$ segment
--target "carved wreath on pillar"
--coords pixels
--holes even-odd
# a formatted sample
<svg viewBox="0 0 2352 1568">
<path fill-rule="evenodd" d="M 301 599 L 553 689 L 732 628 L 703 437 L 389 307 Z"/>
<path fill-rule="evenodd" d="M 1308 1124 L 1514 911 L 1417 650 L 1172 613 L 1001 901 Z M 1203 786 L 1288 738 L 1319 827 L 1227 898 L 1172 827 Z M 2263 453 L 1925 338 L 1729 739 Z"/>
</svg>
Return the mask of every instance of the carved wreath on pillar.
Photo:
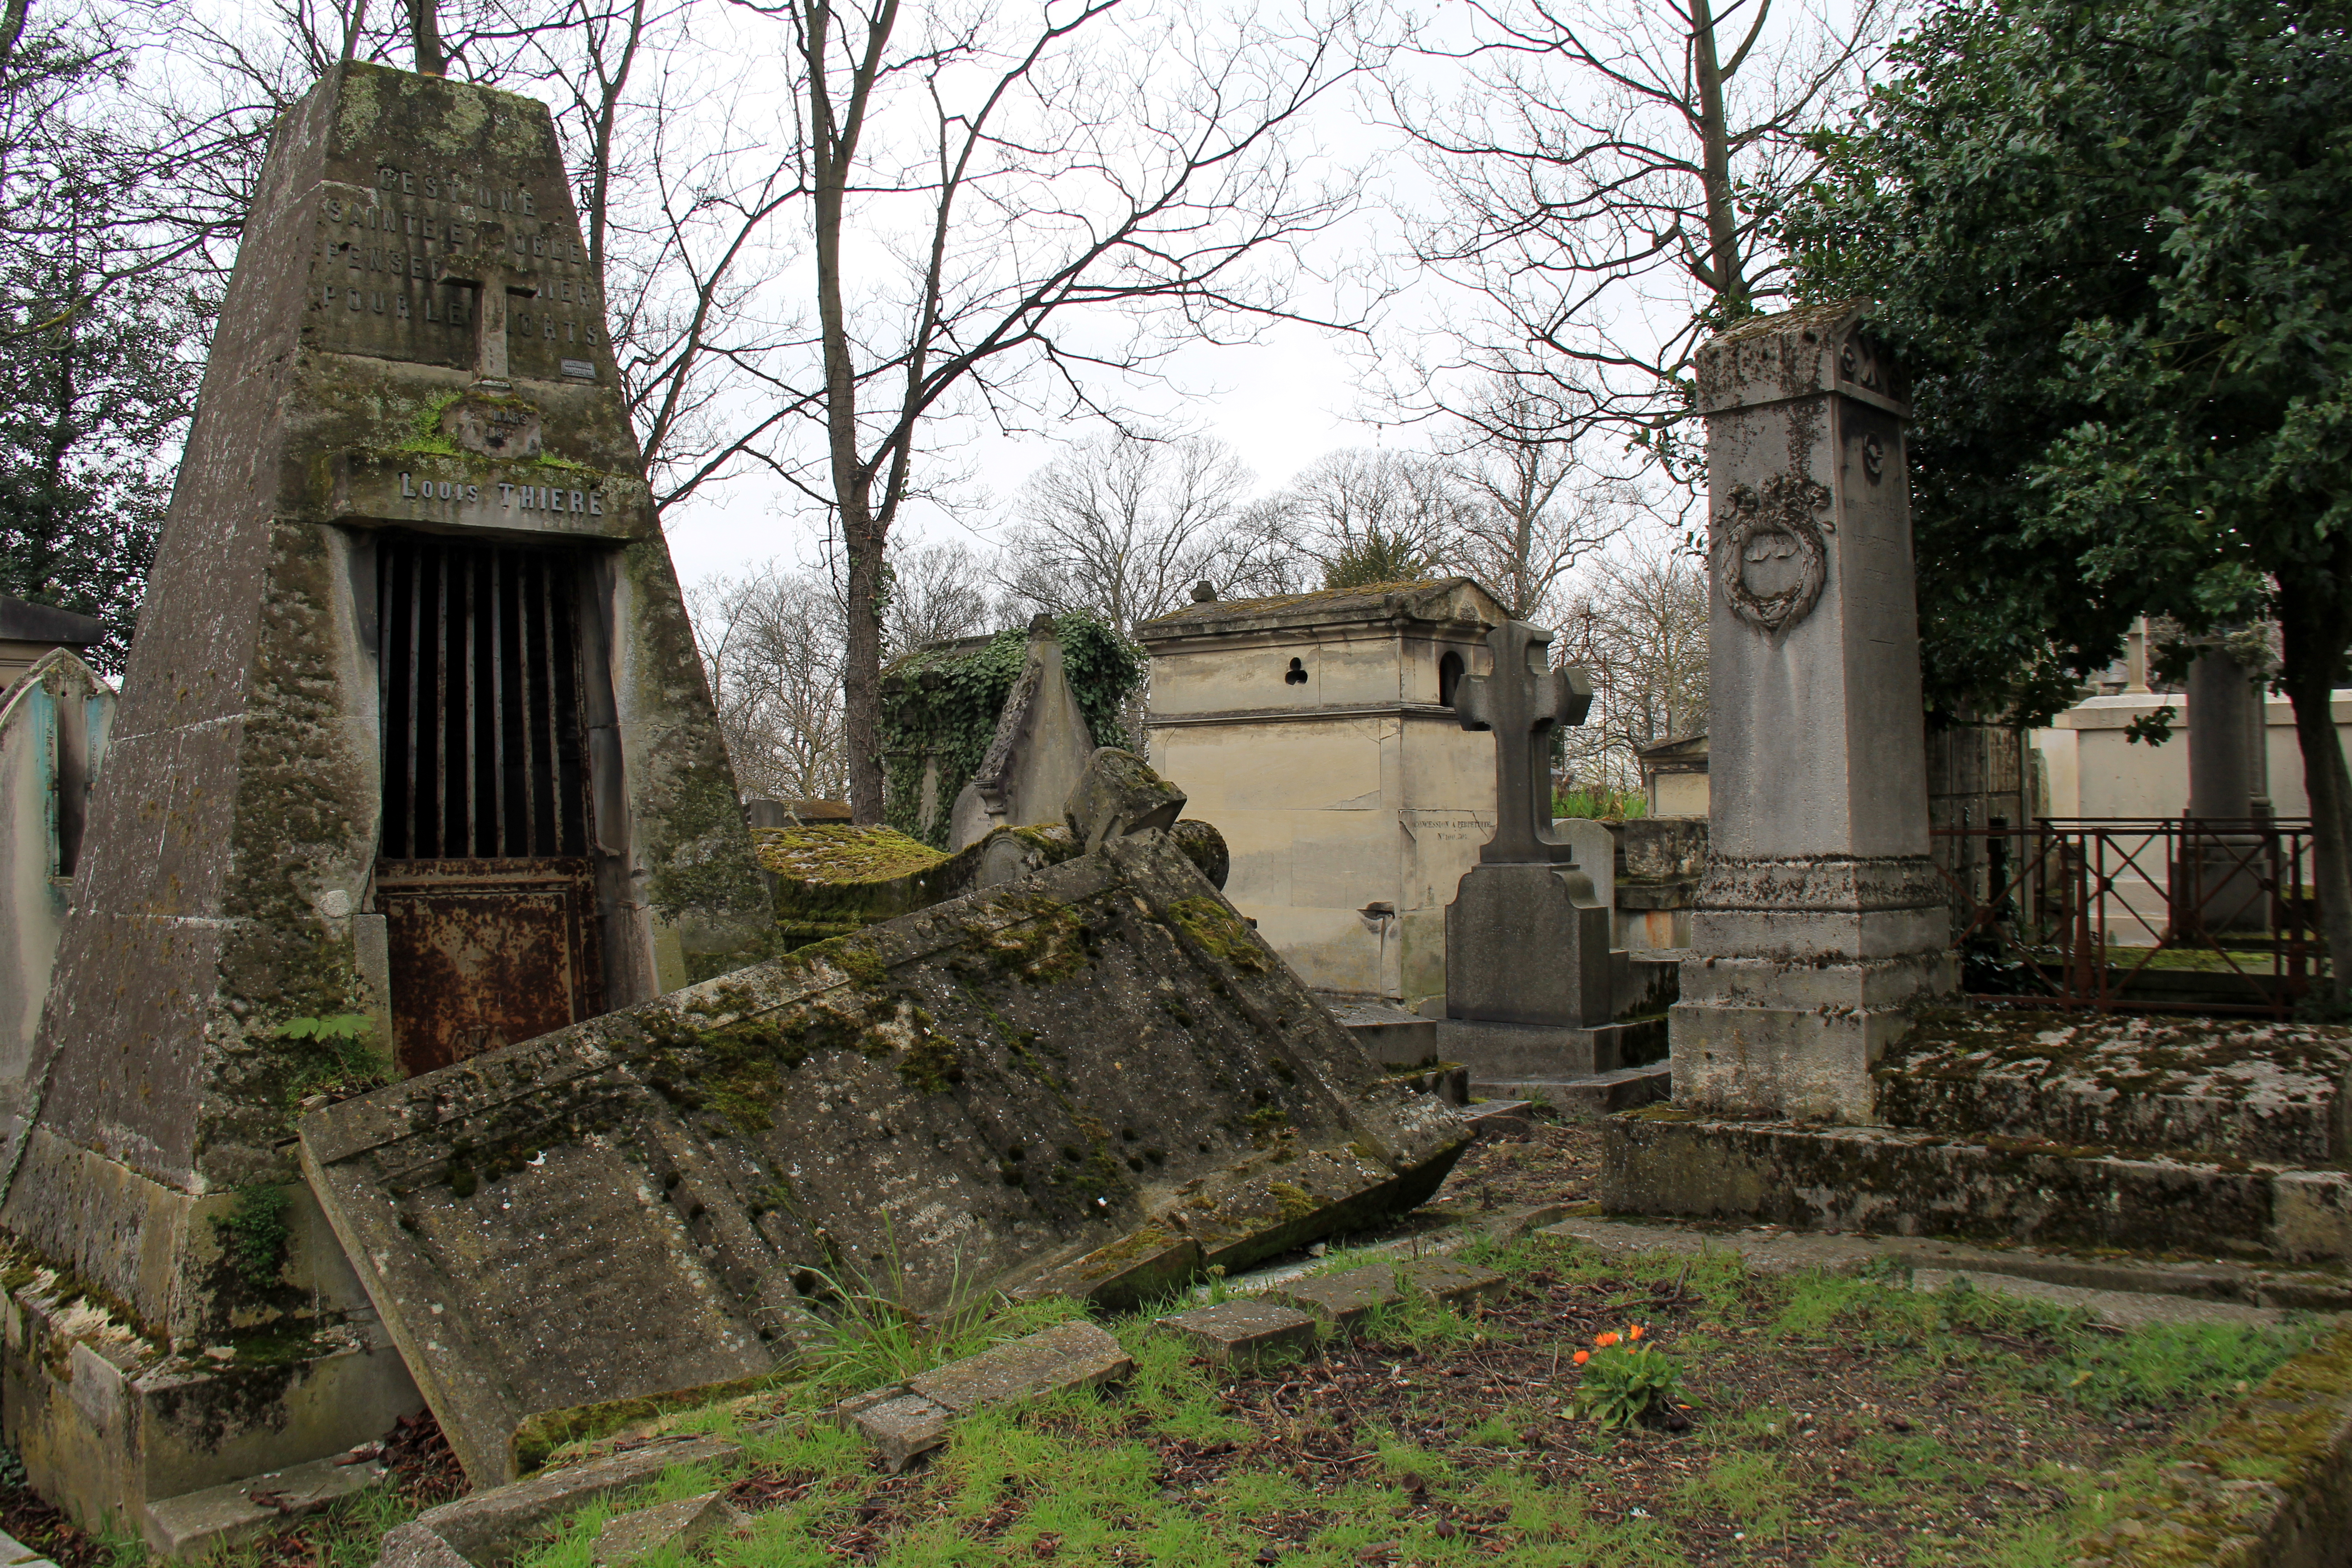
<svg viewBox="0 0 2352 1568">
<path fill-rule="evenodd" d="M 1766 478 L 1760 488 L 1736 484 L 1717 518 L 1710 566 L 1719 590 L 1737 616 L 1775 637 L 1811 613 L 1826 584 L 1827 555 L 1823 534 L 1835 531 L 1833 524 L 1814 518 L 1832 499 L 1827 488 L 1800 473 L 1778 473 Z"/>
</svg>

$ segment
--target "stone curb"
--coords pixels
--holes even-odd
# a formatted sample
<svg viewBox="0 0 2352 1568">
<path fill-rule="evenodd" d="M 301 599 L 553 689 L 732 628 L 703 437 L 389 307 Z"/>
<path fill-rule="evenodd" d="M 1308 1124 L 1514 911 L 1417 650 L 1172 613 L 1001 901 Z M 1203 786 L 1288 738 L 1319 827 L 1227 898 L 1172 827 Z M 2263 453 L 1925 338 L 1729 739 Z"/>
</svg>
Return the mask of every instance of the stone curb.
<svg viewBox="0 0 2352 1568">
<path fill-rule="evenodd" d="M 703 1437 L 661 1440 L 465 1497 L 430 1510 L 385 1535 L 376 1568 L 497 1568 L 509 1558 L 520 1535 L 549 1520 L 614 1492 L 649 1482 L 672 1466 L 726 1461 L 742 1453 L 740 1445 L 727 1438 Z"/>
<path fill-rule="evenodd" d="M 2133 1507 L 2116 1523 L 2075 1543 L 2074 1568 L 2166 1568 L 2193 1563 L 2202 1568 L 2332 1568 L 2346 1562 L 2346 1543 L 2352 1539 L 2352 1326 L 2347 1326 L 2315 1348 L 2283 1364 L 2210 1432 L 2176 1446 L 2177 1461 L 2166 1468 L 2162 1496 Z M 2284 1476 L 2277 1482 L 2230 1479 L 2231 1468 L 2257 1457 Z"/>
<path fill-rule="evenodd" d="M 2090 1306 L 2112 1321 L 2191 1318 L 2272 1321 L 2280 1309 L 2352 1311 L 2352 1286 L 2331 1277 L 2266 1269 L 2242 1264 L 2084 1258 L 2059 1252 L 1993 1248 L 1923 1238 L 1784 1230 L 1774 1226 L 1720 1231 L 1654 1220 L 1629 1220 L 1577 1215 L 1540 1228 L 1538 1234 L 1622 1254 L 1664 1250 L 1685 1255 L 1732 1250 L 1759 1271 L 1779 1272 L 1808 1268 L 1850 1272 L 1874 1263 L 1927 1272 L 1967 1275 L 1982 1289 L 2007 1289 L 2000 1281 L 2026 1281 L 2074 1294 L 2054 1299 Z M 2128 1298 L 2175 1298 L 2183 1310 L 2134 1308 Z"/>
</svg>

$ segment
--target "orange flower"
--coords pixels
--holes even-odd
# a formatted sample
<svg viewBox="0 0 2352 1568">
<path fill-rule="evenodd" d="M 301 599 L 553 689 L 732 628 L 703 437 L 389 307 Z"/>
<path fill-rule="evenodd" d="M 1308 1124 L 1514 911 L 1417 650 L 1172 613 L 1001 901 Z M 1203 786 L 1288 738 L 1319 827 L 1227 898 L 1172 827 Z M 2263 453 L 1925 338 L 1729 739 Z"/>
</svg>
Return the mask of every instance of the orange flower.
<svg viewBox="0 0 2352 1568">
<path fill-rule="evenodd" d="M 1634 1341 L 1638 1341 L 1643 1336 L 1644 1329 L 1643 1325 L 1633 1325 L 1628 1331 L 1628 1338 Z"/>
<path fill-rule="evenodd" d="M 1580 1365 L 1584 1364 L 1590 1358 L 1590 1352 L 1580 1350 L 1574 1353 L 1573 1360 L 1574 1363 Z"/>
<path fill-rule="evenodd" d="M 1620 1335 L 1614 1331 L 1605 1331 L 1596 1336 L 1595 1342 L 1596 1346 L 1604 1348 L 1612 1346 L 1619 1342 Z"/>
</svg>

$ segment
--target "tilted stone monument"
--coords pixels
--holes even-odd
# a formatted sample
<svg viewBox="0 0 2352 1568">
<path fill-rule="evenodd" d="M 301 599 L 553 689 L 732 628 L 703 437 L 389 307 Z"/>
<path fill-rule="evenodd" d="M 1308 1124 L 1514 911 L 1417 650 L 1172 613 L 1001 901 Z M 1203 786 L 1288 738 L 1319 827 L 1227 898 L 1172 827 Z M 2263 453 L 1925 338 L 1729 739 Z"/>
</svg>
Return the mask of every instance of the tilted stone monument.
<svg viewBox="0 0 2352 1568">
<path fill-rule="evenodd" d="M 1708 868 L 1691 917 L 1692 946 L 1671 1018 L 1673 1086 L 1676 1102 L 1724 1114 L 1868 1121 L 1874 1116 L 1873 1065 L 1909 1026 L 1914 1004 L 1950 990 L 1948 901 L 1929 858 L 1921 690 L 1904 437 L 1905 387 L 1864 330 L 1860 308 L 1841 306 L 1787 312 L 1744 324 L 1703 346 L 1697 359 L 1698 405 L 1706 418 L 1710 512 L 1710 835 Z"/>
<path fill-rule="evenodd" d="M 951 803 L 950 848 L 957 851 L 979 841 L 995 828 L 1056 821 L 1065 799 L 1082 775 L 1097 744 L 1064 670 L 1063 655 L 1052 616 L 1040 614 L 1030 626 L 1021 674 L 1006 701 L 990 746 L 977 770 Z"/>
<path fill-rule="evenodd" d="M 1464 676 L 1454 700 L 1463 729 L 1490 731 L 1495 737 L 1496 829 L 1446 910 L 1446 1017 L 1437 1026 L 1440 1053 L 1470 1065 L 1473 1081 L 1562 1081 L 1615 1069 L 1623 1029 L 1612 1023 L 1617 990 L 1612 958 L 1612 911 L 1598 894 L 1570 836 L 1553 826 L 1549 761 L 1553 729 L 1582 722 L 1593 698 L 1584 672 L 1549 665 L 1549 632 L 1513 620 L 1488 632 L 1492 673 Z M 1610 843 L 1605 828 L 1592 843 Z"/>
<path fill-rule="evenodd" d="M 109 1513 L 160 1539 L 151 1504 L 378 1437 L 416 1392 L 299 1177 L 291 1139 L 301 1098 L 367 1076 L 358 1052 L 289 1031 L 294 1020 L 367 1017 L 395 1077 L 531 1037 L 765 954 L 769 946 L 746 829 L 606 341 L 602 283 L 587 260 L 548 110 L 522 97 L 352 63 L 336 68 L 280 122 L 257 187 L 152 578 L 28 1081 L 30 1131 L 8 1152 L 3 1226 L 20 1262 L 5 1353 L 5 1429 L 35 1487 L 89 1523 Z"/>
<path fill-rule="evenodd" d="M 819 1308 L 851 1291 L 928 1312 L 989 1288 L 1129 1303 L 1173 1289 L 1207 1266 L 1239 1267 L 1422 1202 L 1466 1145 L 1463 1123 L 1436 1101 L 1388 1080 L 1224 899 L 1169 826 L 1184 799 L 1124 752 L 1103 750 L 1070 797 L 1067 844 L 1087 849 L 1043 868 L 668 996 L 314 1111 L 301 1123 L 302 1153 L 314 1187 L 469 1475 L 478 1485 L 506 1479 L 559 1439 L 666 1396 L 711 1393 L 789 1365 Z"/>
</svg>

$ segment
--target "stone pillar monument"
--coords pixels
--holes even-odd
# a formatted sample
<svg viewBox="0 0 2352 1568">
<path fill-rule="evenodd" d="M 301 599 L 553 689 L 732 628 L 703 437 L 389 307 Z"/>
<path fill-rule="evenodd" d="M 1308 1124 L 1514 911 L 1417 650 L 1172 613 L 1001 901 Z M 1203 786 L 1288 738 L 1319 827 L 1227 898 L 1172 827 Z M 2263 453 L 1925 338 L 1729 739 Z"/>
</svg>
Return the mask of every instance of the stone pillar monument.
<svg viewBox="0 0 2352 1568">
<path fill-rule="evenodd" d="M 2185 844 L 2182 861 L 2176 868 L 2172 918 L 2176 932 L 2185 937 L 2198 931 L 2263 931 L 2269 926 L 2269 900 L 2262 881 L 2268 866 L 2263 837 L 2245 830 L 2251 823 L 2272 816 L 2268 783 L 2265 702 L 2262 682 L 2218 639 L 2208 645 L 2189 668 L 2186 694 L 2191 828 L 2203 830 Z"/>
<path fill-rule="evenodd" d="M 602 280 L 587 261 L 548 109 L 530 99 L 356 63 L 336 68 L 279 123 L 257 184 L 158 552 L 26 1088 L 29 1128 L 9 1146 L 0 1222 L 12 1247 L 4 1417 L 34 1487 L 89 1524 L 107 1515 L 176 1551 L 187 1520 L 221 1517 L 204 1491 L 376 1438 L 418 1395 L 299 1176 L 292 1139 L 305 1107 L 549 1031 L 765 955 L 767 923 L 743 818 L 605 336 Z M 373 1019 L 373 1034 L 340 1046 L 316 1021 Z"/>
<path fill-rule="evenodd" d="M 1495 736 L 1496 829 L 1446 910 L 1446 1016 L 1437 1027 L 1440 1055 L 1470 1065 L 1474 1079 L 1561 1080 L 1616 1068 L 1617 1031 L 1611 1024 L 1614 995 L 1611 952 L 1612 912 L 1577 862 L 1575 846 L 1552 829 L 1549 758 L 1552 729 L 1582 722 L 1593 698 L 1582 671 L 1550 668 L 1547 653 L 1551 633 L 1513 620 L 1488 632 L 1492 673 L 1460 678 L 1454 703 L 1465 730 L 1491 731 Z"/>
<path fill-rule="evenodd" d="M 1913 1005 L 1950 989 L 1948 903 L 1930 861 L 1918 647 L 1904 445 L 1905 389 L 1895 368 L 1864 332 L 1859 305 L 1797 310 L 1746 323 L 1701 348 L 1697 361 L 1698 405 L 1706 418 L 1710 503 L 1710 854 L 1671 1024 L 1673 1088 L 1676 1102 L 1724 1115 L 1867 1122 L 1875 1119 L 1873 1064 L 1909 1026 Z"/>
</svg>

